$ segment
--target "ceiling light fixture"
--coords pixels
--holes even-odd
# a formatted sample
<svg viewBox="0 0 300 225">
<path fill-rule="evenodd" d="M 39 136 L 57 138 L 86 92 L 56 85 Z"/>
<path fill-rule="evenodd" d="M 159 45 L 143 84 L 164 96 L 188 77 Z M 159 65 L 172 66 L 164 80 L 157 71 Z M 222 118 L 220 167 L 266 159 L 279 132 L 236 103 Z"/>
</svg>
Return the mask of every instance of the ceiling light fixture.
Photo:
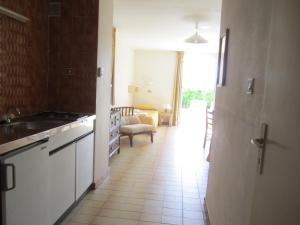
<svg viewBox="0 0 300 225">
<path fill-rule="evenodd" d="M 199 26 L 198 22 L 196 22 L 195 29 L 196 30 L 194 34 L 188 38 L 184 40 L 186 41 L 184 42 L 195 44 L 203 44 L 209 42 L 205 39 L 200 35 L 199 35 L 198 31 L 199 33 Z"/>
</svg>

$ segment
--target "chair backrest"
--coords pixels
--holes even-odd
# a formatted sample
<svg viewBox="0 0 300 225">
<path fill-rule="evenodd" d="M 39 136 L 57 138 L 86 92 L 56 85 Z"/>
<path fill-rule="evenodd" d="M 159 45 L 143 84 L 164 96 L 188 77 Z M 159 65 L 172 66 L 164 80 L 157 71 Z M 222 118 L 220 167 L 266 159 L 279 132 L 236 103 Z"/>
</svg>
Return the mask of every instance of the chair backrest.
<svg viewBox="0 0 300 225">
<path fill-rule="evenodd" d="M 207 127 L 211 128 L 213 124 L 214 111 L 209 109 L 207 106 L 206 111 L 206 127 L 209 128 Z"/>
<path fill-rule="evenodd" d="M 121 112 L 121 116 L 133 116 L 134 111 L 134 107 L 115 107 L 110 110 L 115 111 L 119 111 Z"/>
</svg>

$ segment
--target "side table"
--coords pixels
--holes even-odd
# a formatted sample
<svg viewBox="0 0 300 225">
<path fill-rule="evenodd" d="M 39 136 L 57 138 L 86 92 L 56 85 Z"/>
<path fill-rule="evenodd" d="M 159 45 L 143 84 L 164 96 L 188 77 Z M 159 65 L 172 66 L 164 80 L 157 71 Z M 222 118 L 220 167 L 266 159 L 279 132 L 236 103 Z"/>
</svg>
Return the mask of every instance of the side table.
<svg viewBox="0 0 300 225">
<path fill-rule="evenodd" d="M 164 125 L 171 126 L 172 124 L 172 113 L 168 112 L 160 112 L 159 115 L 159 124 L 160 126 Z"/>
</svg>

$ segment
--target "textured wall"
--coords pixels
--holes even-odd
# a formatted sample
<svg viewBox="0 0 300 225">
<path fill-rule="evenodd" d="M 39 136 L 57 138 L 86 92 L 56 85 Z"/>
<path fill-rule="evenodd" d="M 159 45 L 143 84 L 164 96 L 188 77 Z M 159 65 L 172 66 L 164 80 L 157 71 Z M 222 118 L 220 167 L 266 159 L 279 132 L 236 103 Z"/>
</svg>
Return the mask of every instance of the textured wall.
<svg viewBox="0 0 300 225">
<path fill-rule="evenodd" d="M 96 79 L 97 57 L 98 19 L 98 0 L 64 0 L 61 7 L 62 11 L 60 17 L 50 17 L 49 21 L 50 37 L 50 56 L 49 79 L 49 108 L 52 110 L 95 113 L 96 97 Z"/>
<path fill-rule="evenodd" d="M 24 15 L 30 18 L 31 22 L 24 24 L 4 16 L 0 16 L 0 117 L 6 112 L 8 108 L 14 106 L 25 107 L 28 113 L 45 110 L 47 107 L 47 88 L 48 66 L 48 6 L 46 0 L 0 0 L 1 5 Z"/>
</svg>

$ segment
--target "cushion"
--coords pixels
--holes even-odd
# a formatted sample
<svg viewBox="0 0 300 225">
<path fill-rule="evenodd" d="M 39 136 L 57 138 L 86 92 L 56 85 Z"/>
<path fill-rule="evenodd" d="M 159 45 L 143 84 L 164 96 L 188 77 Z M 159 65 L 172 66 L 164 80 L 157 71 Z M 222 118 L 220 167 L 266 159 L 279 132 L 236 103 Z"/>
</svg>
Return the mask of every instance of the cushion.
<svg viewBox="0 0 300 225">
<path fill-rule="evenodd" d="M 143 117 L 147 116 L 147 112 L 142 111 L 138 109 L 136 111 L 135 109 L 134 115 L 138 116 L 139 117 Z"/>
<path fill-rule="evenodd" d="M 150 105 L 144 104 L 140 104 L 135 107 L 136 109 L 145 110 L 158 110 L 156 108 Z"/>
<path fill-rule="evenodd" d="M 134 124 L 138 124 L 142 122 L 141 121 L 138 116 L 122 116 L 121 121 L 121 126 Z"/>
<path fill-rule="evenodd" d="M 147 124 L 130 124 L 132 125 L 127 125 L 121 126 L 120 130 L 122 134 L 123 133 L 130 134 L 134 134 L 144 132 L 153 131 L 154 129 L 155 128 L 151 125 Z"/>
</svg>

